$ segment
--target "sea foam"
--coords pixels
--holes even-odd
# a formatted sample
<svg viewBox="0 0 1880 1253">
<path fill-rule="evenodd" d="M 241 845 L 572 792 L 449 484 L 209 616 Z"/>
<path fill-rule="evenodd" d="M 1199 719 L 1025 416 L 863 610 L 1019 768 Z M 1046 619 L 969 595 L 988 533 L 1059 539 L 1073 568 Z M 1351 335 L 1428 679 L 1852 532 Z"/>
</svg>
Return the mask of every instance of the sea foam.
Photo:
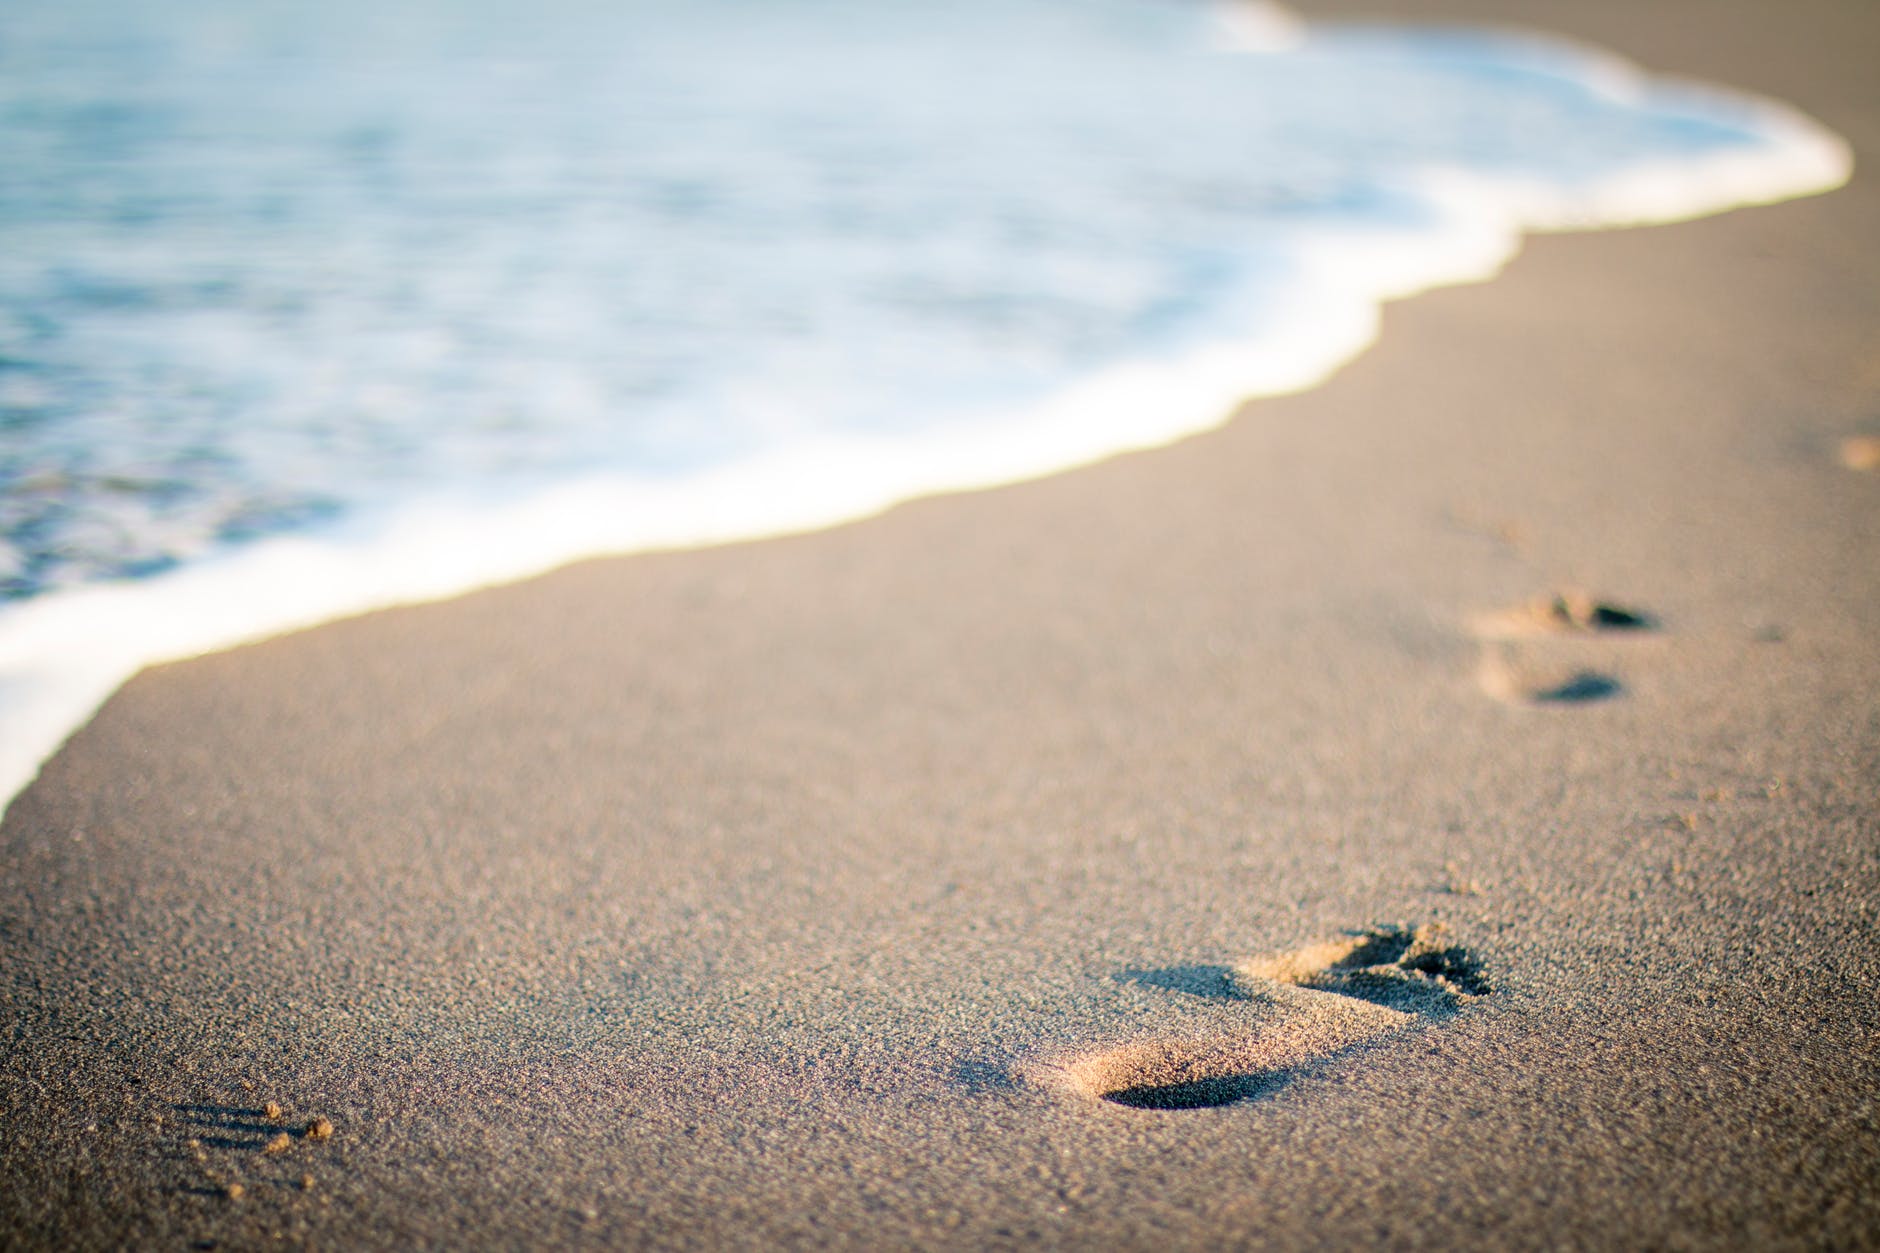
<svg viewBox="0 0 1880 1253">
<path fill-rule="evenodd" d="M 655 6 L 621 6 L 611 27 L 576 3 L 561 36 L 495 2 L 441 16 L 417 4 L 369 47 L 290 10 L 203 4 L 108 41 L 59 6 L 22 0 L 10 44 L 48 53 L 0 105 L 26 121 L 0 148 L 27 190 L 0 195 L 0 225 L 35 248 L 0 265 L 0 405 L 11 415 L 3 477 L 16 597 L 0 611 L 0 796 L 14 797 L 71 731 L 136 670 L 377 608 L 451 596 L 597 555 L 701 545 L 831 527 L 921 495 L 1002 485 L 1175 440 L 1224 422 L 1241 400 L 1311 388 L 1374 340 L 1382 301 L 1495 275 L 1528 232 L 1662 223 L 1833 189 L 1851 174 L 1847 145 L 1786 105 L 1716 88 L 1654 79 L 1608 54 L 1544 36 L 1308 25 L 1266 4 L 1195 7 L 1133 0 L 908 6 L 700 4 L 739 27 L 687 26 Z M 470 67 L 497 84 L 477 111 L 439 86 Z M 602 45 L 654 79 L 647 95 L 625 95 Z M 342 86 L 371 105 L 334 117 L 320 94 Z M 144 69 L 142 97 L 113 88 L 127 55 Z M 319 164 L 337 145 L 357 165 L 347 186 Z"/>
</svg>

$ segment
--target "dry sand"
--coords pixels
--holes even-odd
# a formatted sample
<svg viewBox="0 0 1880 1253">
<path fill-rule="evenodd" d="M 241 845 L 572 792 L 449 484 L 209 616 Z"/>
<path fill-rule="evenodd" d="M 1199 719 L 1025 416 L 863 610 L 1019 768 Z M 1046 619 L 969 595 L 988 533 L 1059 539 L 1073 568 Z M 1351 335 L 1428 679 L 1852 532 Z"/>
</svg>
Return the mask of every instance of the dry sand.
<svg viewBox="0 0 1880 1253">
<path fill-rule="evenodd" d="M 1843 461 L 1844 441 L 1880 430 L 1880 179 L 1829 196 L 1667 228 L 1537 240 L 1501 280 L 1395 306 L 1380 346 L 1319 392 L 1253 405 L 1220 433 L 1020 488 L 929 501 L 812 538 L 594 563 L 441 605 L 380 614 L 138 676 L 74 739 L 10 811 L 1 842 L 0 1242 L 9 1246 L 510 1245 L 1633 1246 L 1880 1246 L 1880 478 Z M 1317 0 L 1304 10 L 1506 19 L 1585 36 L 1657 66 L 1773 93 L 1818 115 L 1880 169 L 1880 9 L 1866 0 Z M 1654 620 L 1629 631 L 1547 598 L 1576 589 Z"/>
</svg>

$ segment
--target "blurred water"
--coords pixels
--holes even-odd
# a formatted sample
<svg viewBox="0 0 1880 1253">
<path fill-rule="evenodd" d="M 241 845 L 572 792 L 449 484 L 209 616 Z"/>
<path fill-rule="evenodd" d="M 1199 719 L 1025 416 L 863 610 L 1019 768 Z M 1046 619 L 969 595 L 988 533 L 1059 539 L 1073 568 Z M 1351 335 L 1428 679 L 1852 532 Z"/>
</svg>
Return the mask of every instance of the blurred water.
<svg viewBox="0 0 1880 1253">
<path fill-rule="evenodd" d="M 0 9 L 0 592 L 19 598 L 98 578 L 152 573 L 233 544 L 451 490 L 505 499 L 602 466 L 675 478 L 838 433 L 883 436 L 1006 420 L 1099 369 L 1206 339 L 1247 340 L 1290 313 L 1301 233 L 1336 226 L 1441 230 L 1423 178 L 1434 169 L 1530 179 L 1567 193 L 1627 169 L 1768 144 L 1752 116 L 1617 98 L 1569 62 L 1465 33 L 1325 32 L 1283 53 L 1226 52 L 1218 9 L 1179 0 L 625 0 L 322 0 L 12 0 Z"/>
</svg>

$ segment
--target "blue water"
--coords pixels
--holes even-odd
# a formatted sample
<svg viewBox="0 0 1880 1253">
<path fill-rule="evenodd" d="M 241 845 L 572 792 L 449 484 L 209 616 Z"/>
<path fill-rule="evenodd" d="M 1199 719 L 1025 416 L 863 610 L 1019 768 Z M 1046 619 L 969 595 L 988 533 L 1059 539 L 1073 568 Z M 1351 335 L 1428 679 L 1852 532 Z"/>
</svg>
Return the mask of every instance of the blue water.
<svg viewBox="0 0 1880 1253">
<path fill-rule="evenodd" d="M 1625 169 L 1766 144 L 1753 116 L 1617 99 L 1535 48 L 1463 34 L 1333 30 L 1279 54 L 1227 52 L 1216 8 L 1180 0 L 625 0 L 255 2 L 251 0 L 10 0 L 0 14 L 0 591 L 17 600 L 92 580 L 156 573 L 228 546 L 453 489 L 517 495 L 601 466 L 678 477 L 835 433 L 889 436 L 1020 411 L 1101 368 L 1208 338 L 1252 337 L 1287 314 L 1301 232 L 1339 224 L 1404 231 L 1439 223 L 1419 184 L 1432 168 L 1533 180 L 1567 193 Z"/>
</svg>

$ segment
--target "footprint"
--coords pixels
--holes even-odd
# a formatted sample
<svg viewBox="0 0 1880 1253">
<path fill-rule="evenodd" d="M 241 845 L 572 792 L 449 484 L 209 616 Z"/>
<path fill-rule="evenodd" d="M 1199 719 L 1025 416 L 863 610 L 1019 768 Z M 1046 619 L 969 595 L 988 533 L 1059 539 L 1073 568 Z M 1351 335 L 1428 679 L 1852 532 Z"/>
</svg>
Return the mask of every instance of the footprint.
<svg viewBox="0 0 1880 1253">
<path fill-rule="evenodd" d="M 270 1101 L 259 1107 L 205 1103 L 175 1103 L 153 1121 L 166 1130 L 171 1143 L 165 1157 L 180 1167 L 183 1175 L 171 1190 L 183 1194 L 239 1200 L 250 1188 L 305 1192 L 313 1186 L 313 1176 L 304 1172 L 309 1161 L 301 1146 L 331 1140 L 335 1133 L 333 1122 L 324 1116 L 293 1118 L 279 1105 Z"/>
<path fill-rule="evenodd" d="M 1482 645 L 1477 671 L 1478 685 L 1489 695 L 1508 704 L 1539 706 L 1580 705 L 1623 695 L 1625 688 L 1616 676 L 1562 654 L 1585 651 L 1575 646 L 1590 638 L 1656 632 L 1658 621 L 1648 613 L 1596 599 L 1581 592 L 1565 591 L 1470 619 L 1470 632 Z"/>
<path fill-rule="evenodd" d="M 1250 960 L 1235 968 L 1235 976 L 1257 993 L 1264 985 L 1291 986 L 1355 998 L 1406 1013 L 1432 1017 L 1449 1017 L 1470 1001 L 1493 991 L 1475 955 L 1450 941 L 1441 923 L 1419 928 L 1379 927 L 1289 953 Z"/>
<path fill-rule="evenodd" d="M 1240 1029 L 1195 1035 L 1152 1037 L 1029 1067 L 1029 1078 L 1072 1095 L 1138 1109 L 1177 1110 L 1217 1107 L 1267 1095 L 1287 1083 L 1301 1068 L 1420 1021 L 1447 1017 L 1491 990 L 1474 955 L 1451 943 L 1439 925 L 1419 928 L 1377 927 L 1295 951 L 1252 958 L 1232 966 L 1192 966 L 1122 972 L 1120 980 L 1172 993 L 1240 1003 L 1246 1014 Z"/>
<path fill-rule="evenodd" d="M 1582 592 L 1570 590 L 1536 598 L 1515 607 L 1477 616 L 1471 622 L 1472 632 L 1478 639 L 1486 641 L 1597 633 L 1651 631 L 1659 625 L 1654 617 L 1641 611 L 1598 600 Z"/>
<path fill-rule="evenodd" d="M 1624 694 L 1623 684 L 1614 676 L 1597 670 L 1564 666 L 1557 662 L 1520 656 L 1500 646 L 1489 645 L 1484 647 L 1477 669 L 1477 683 L 1485 693 L 1507 704 L 1539 706 L 1578 705 L 1609 699 Z"/>
</svg>

